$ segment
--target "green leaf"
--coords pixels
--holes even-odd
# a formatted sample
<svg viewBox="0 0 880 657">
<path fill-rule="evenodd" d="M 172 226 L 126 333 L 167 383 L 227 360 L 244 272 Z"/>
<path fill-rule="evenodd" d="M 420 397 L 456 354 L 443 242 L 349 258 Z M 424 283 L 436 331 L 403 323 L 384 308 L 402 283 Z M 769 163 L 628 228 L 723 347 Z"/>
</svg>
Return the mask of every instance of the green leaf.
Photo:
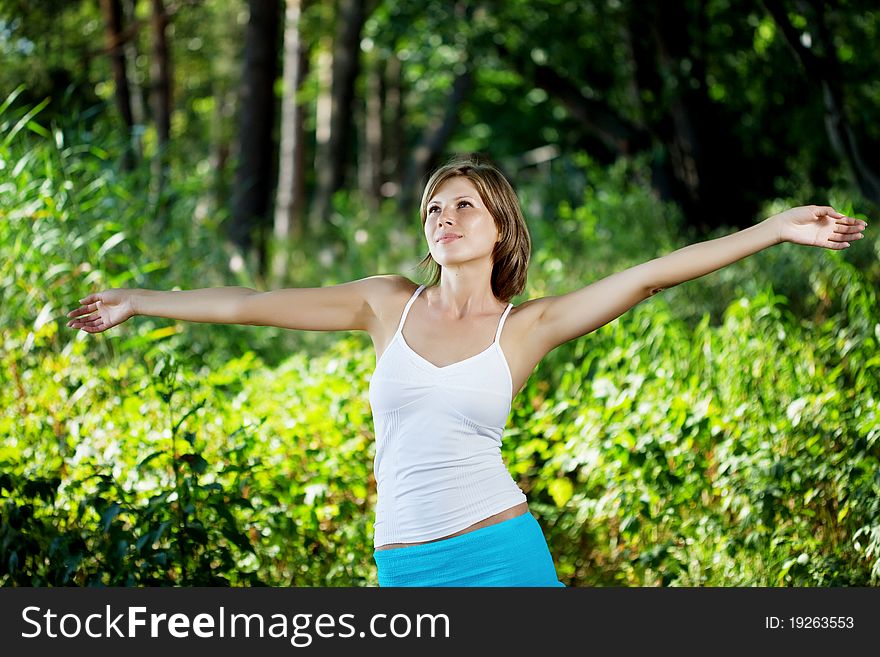
<svg viewBox="0 0 880 657">
<path fill-rule="evenodd" d="M 26 85 L 22 83 L 13 90 L 6 98 L 2 104 L 0 104 L 0 115 L 2 115 L 11 105 L 20 94 L 26 89 Z"/>
<path fill-rule="evenodd" d="M 189 464 L 193 471 L 199 474 L 203 474 L 207 470 L 208 463 L 201 455 L 192 453 L 181 455 L 180 459 Z"/>
<path fill-rule="evenodd" d="M 154 530 L 153 543 L 158 542 L 162 537 L 166 529 L 172 524 L 171 521 L 163 521 L 155 531 Z"/>
<path fill-rule="evenodd" d="M 136 465 L 136 469 L 140 470 L 149 463 L 153 460 L 162 455 L 166 452 L 164 450 L 160 450 L 150 454 L 142 460 Z"/>
<path fill-rule="evenodd" d="M 221 526 L 221 534 L 235 546 L 244 551 L 253 553 L 254 549 L 247 537 L 242 533 L 228 526 Z"/>
<path fill-rule="evenodd" d="M 49 103 L 51 99 L 47 98 L 40 103 L 25 114 L 7 134 L 2 143 L 2 147 L 7 147 L 21 130 L 30 123 L 32 118 L 45 108 Z"/>
<path fill-rule="evenodd" d="M 103 523 L 103 531 L 107 532 L 114 518 L 118 515 L 121 510 L 121 507 L 119 503 L 113 502 L 101 515 L 101 519 Z"/>
<path fill-rule="evenodd" d="M 151 536 L 151 532 L 146 532 L 138 539 L 135 545 L 136 549 L 139 551 L 145 546 L 150 539 Z"/>
<path fill-rule="evenodd" d="M 51 134 L 48 130 L 41 125 L 33 121 L 28 121 L 27 126 L 31 131 L 45 138 L 50 138 Z"/>
<path fill-rule="evenodd" d="M 187 411 L 174 425 L 172 431 L 176 434 L 182 424 L 191 416 L 206 404 L 207 399 L 202 399 L 194 406 Z M 186 439 L 192 444 L 196 434 L 188 433 Z"/>
<path fill-rule="evenodd" d="M 208 540 L 208 535 L 204 526 L 199 522 L 192 523 L 187 523 L 185 526 L 186 532 L 189 538 L 198 544 L 203 545 L 207 544 Z"/>
<path fill-rule="evenodd" d="M 574 490 L 572 482 L 567 478 L 558 478 L 551 481 L 547 487 L 557 507 L 561 508 L 566 505 L 573 495 Z"/>
<path fill-rule="evenodd" d="M 124 231 L 120 231 L 107 239 L 98 250 L 95 256 L 99 260 L 103 258 L 107 252 L 111 250 L 115 246 L 125 240 L 127 236 Z"/>
</svg>

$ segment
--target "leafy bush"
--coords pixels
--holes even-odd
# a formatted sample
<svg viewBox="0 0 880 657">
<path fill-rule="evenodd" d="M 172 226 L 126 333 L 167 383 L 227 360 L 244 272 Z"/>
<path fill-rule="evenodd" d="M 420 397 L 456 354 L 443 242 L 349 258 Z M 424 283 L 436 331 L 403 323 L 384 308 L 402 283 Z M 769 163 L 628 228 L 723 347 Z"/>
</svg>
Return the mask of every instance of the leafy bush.
<svg viewBox="0 0 880 657">
<path fill-rule="evenodd" d="M 223 212 L 209 210 L 195 174 L 176 173 L 170 182 L 170 225 L 159 231 L 153 223 L 146 171 L 118 172 L 109 153 L 79 134 L 72 142 L 63 127 L 38 124 L 38 109 L 15 108 L 9 100 L 0 113 L 0 278 L 4 311 L 0 362 L 0 583 L 7 585 L 376 585 L 371 540 L 376 485 L 371 475 L 374 437 L 366 386 L 376 359 L 364 334 L 312 336 L 262 327 L 214 326 L 141 317 L 103 335 L 66 331 L 64 313 L 86 292 L 109 287 L 192 288 L 251 283 L 246 271 L 227 281 L 226 250 L 216 248 Z M 880 484 L 879 480 L 877 245 L 869 236 L 853 250 L 834 253 L 784 245 L 767 250 L 712 275 L 665 291 L 603 328 L 548 353 L 515 401 L 501 453 L 544 527 L 562 579 L 571 585 L 877 585 L 880 581 Z M 581 178 L 560 183 L 580 190 L 581 198 L 558 202 L 560 189 L 522 188 L 536 247 L 527 297 L 565 292 L 694 240 L 682 231 L 676 209 L 660 206 L 639 182 L 645 169 L 635 162 L 603 170 L 583 158 L 565 165 Z M 418 224 L 389 210 L 371 218 L 353 194 L 336 198 L 335 233 L 307 245 L 289 245 L 295 285 L 331 284 L 382 271 L 412 275 L 422 252 Z M 365 227 L 390 239 L 364 238 Z"/>
</svg>

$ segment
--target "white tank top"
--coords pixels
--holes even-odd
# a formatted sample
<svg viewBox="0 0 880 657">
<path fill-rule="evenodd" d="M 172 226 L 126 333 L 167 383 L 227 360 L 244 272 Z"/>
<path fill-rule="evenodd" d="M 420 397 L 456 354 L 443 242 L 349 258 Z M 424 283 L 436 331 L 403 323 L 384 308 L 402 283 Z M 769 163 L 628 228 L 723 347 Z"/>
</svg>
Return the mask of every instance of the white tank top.
<svg viewBox="0 0 880 657">
<path fill-rule="evenodd" d="M 374 473 L 377 484 L 377 503 L 374 527 L 374 547 L 390 543 L 416 543 L 444 537 L 527 500 L 503 463 L 500 450 L 503 431 L 510 413 L 513 390 L 511 373 L 499 341 L 504 322 L 513 304 L 508 305 L 501 317 L 493 343 L 479 354 L 442 367 L 436 366 L 412 350 L 403 338 L 402 329 L 412 304 L 425 286 L 421 285 L 410 298 L 403 311 L 396 333 L 378 361 L 369 385 L 369 398 L 374 420 L 376 442 Z"/>
</svg>

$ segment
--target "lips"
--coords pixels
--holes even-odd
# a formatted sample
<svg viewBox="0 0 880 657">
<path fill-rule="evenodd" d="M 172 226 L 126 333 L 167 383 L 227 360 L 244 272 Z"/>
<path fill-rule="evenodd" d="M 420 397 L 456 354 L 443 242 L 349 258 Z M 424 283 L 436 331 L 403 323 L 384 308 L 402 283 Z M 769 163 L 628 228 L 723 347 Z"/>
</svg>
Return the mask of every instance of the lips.
<svg viewBox="0 0 880 657">
<path fill-rule="evenodd" d="M 447 234 L 442 236 L 436 241 L 439 243 L 448 243 L 460 238 L 460 235 L 452 234 Z"/>
</svg>

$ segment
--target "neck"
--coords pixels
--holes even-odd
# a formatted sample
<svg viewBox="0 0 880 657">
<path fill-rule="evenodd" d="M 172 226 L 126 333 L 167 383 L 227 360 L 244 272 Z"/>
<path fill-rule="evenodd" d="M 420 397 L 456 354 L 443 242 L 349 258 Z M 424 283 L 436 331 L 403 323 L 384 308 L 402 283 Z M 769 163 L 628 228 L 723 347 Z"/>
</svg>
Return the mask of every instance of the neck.
<svg viewBox="0 0 880 657">
<path fill-rule="evenodd" d="M 428 304 L 439 306 L 439 310 L 442 315 L 455 319 L 476 315 L 495 314 L 500 313 L 499 306 L 502 302 L 495 297 L 491 285 L 491 266 L 447 266 L 441 268 L 441 278 L 434 297 Z"/>
</svg>

